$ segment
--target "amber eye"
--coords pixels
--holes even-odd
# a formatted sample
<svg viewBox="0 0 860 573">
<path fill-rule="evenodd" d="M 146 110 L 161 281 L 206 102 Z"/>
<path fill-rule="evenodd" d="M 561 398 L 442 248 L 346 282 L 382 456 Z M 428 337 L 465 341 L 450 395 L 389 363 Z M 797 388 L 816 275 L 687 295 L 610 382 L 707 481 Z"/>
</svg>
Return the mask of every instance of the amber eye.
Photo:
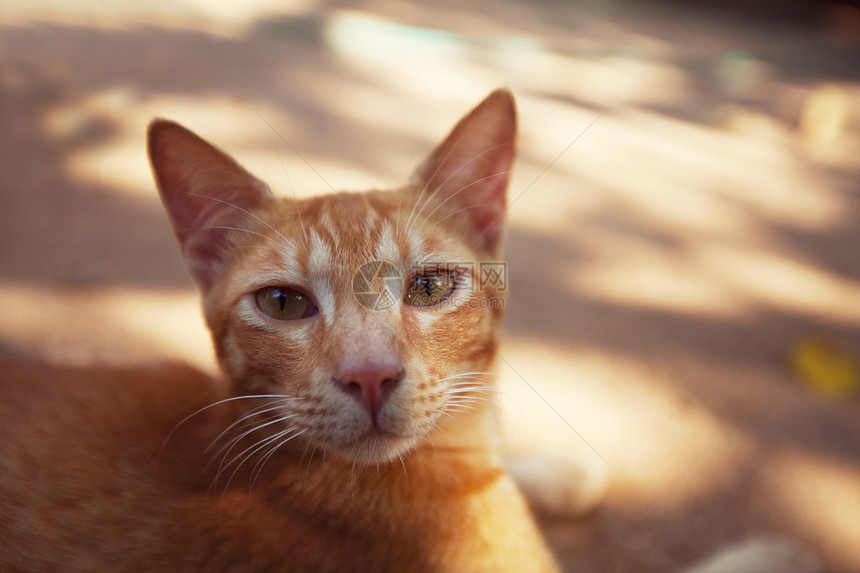
<svg viewBox="0 0 860 573">
<path fill-rule="evenodd" d="M 456 278 L 454 273 L 445 271 L 423 273 L 414 277 L 407 283 L 405 291 L 405 302 L 414 307 L 428 307 L 436 305 L 448 298 L 454 290 L 456 285 Z"/>
<path fill-rule="evenodd" d="M 256 292 L 255 298 L 258 309 L 267 316 L 274 319 L 284 321 L 296 320 L 313 316 L 319 312 L 317 308 L 308 296 L 290 288 L 273 286 L 274 287 L 264 287 Z"/>
</svg>

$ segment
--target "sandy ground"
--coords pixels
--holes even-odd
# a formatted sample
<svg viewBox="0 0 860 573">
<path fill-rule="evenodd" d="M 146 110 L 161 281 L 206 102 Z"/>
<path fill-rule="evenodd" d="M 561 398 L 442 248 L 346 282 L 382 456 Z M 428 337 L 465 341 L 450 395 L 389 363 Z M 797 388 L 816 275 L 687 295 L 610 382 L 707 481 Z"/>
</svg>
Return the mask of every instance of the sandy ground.
<svg viewBox="0 0 860 573">
<path fill-rule="evenodd" d="M 579 455 L 585 464 L 607 470 L 609 483 L 600 509 L 580 519 L 541 518 L 568 572 L 673 572 L 729 543 L 759 535 L 788 537 L 813 548 L 830 572 L 860 572 L 860 407 L 849 371 L 860 346 L 860 46 L 858 9 L 809 3 L 738 4 L 717 11 L 706 3 L 435 1 L 273 2 L 68 2 L 5 0 L 0 15 L 0 353 L 79 363 L 145 360 L 175 355 L 211 369 L 211 349 L 197 312 L 197 301 L 150 181 L 143 143 L 145 124 L 156 114 L 179 120 L 226 149 L 282 193 L 311 194 L 329 189 L 396 185 L 460 115 L 498 85 L 509 85 L 519 98 L 522 149 L 511 189 L 508 277 L 512 288 L 501 372 L 509 448 Z M 839 351 L 845 353 L 846 391 L 828 396 L 827 385 L 839 377 Z M 800 356 L 825 373 L 809 381 L 791 360 Z M 816 354 L 815 335 L 830 344 Z"/>
</svg>

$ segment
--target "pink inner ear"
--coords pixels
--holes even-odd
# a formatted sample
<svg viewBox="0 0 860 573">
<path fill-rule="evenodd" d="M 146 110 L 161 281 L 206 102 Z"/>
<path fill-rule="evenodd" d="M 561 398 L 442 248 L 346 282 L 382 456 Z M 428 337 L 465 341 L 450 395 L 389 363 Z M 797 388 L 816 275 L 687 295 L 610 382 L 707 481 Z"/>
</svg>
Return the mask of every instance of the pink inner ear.
<svg viewBox="0 0 860 573">
<path fill-rule="evenodd" d="M 257 208 L 272 196 L 266 185 L 252 176 L 227 155 L 178 124 L 163 120 L 155 120 L 149 127 L 149 155 L 154 174 L 162 199 L 182 249 L 187 266 L 197 282 L 204 288 L 211 286 L 222 264 L 230 230 L 225 227 L 242 227 L 250 216 L 248 212 Z"/>
<path fill-rule="evenodd" d="M 458 123 L 449 135 L 431 154 L 416 172 L 416 180 L 419 185 L 417 200 L 422 201 L 431 192 L 437 206 L 438 219 L 449 218 L 460 221 L 471 228 L 480 247 L 489 252 L 495 252 L 498 248 L 502 232 L 506 190 L 514 155 L 516 128 L 516 115 L 513 98 L 508 90 L 496 90 Z"/>
</svg>

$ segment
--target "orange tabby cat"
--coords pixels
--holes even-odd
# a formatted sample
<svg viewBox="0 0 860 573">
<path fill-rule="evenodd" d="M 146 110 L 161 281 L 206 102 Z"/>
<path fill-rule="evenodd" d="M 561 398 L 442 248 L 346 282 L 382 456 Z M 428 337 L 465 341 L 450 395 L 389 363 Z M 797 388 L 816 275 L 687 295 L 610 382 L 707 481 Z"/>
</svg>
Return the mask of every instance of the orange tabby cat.
<svg viewBox="0 0 860 573">
<path fill-rule="evenodd" d="M 515 112 L 509 92 L 496 91 L 461 121 L 416 172 L 410 185 L 398 191 L 338 194 L 299 201 L 280 198 L 223 153 L 174 122 L 155 120 L 149 130 L 149 150 L 155 177 L 189 269 L 201 289 L 204 311 L 224 376 L 222 383 L 182 365 L 96 371 L 22 364 L 4 365 L 0 393 L 0 566 L 3 571 L 338 571 L 548 572 L 557 569 L 515 485 L 503 469 L 492 442 L 491 374 L 502 293 L 479 276 L 479 265 L 499 257 L 507 180 L 514 154 Z"/>
</svg>

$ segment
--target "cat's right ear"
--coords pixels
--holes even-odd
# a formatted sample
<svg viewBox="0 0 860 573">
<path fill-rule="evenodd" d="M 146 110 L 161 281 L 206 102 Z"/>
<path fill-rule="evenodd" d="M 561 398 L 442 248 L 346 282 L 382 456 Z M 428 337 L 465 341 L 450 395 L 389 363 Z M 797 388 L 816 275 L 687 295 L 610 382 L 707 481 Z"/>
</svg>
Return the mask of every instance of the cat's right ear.
<svg viewBox="0 0 860 573">
<path fill-rule="evenodd" d="M 231 228 L 241 227 L 242 221 L 250 212 L 265 203 L 272 195 L 268 187 L 245 170 L 230 157 L 181 125 L 168 120 L 156 119 L 150 123 L 148 131 L 148 154 L 160 195 L 180 244 L 187 267 L 201 288 L 206 289 L 214 282 L 221 267 Z"/>
<path fill-rule="evenodd" d="M 439 219 L 450 218 L 466 226 L 468 234 L 473 237 L 484 251 L 494 254 L 498 252 L 503 231 L 503 220 L 506 207 L 506 192 L 515 151 L 516 113 L 513 95 L 506 89 L 500 89 L 491 93 L 486 99 L 459 121 L 446 138 L 414 172 L 413 181 L 421 196 L 427 194 L 436 199 L 438 206 L 430 211 L 440 213 Z"/>
</svg>

